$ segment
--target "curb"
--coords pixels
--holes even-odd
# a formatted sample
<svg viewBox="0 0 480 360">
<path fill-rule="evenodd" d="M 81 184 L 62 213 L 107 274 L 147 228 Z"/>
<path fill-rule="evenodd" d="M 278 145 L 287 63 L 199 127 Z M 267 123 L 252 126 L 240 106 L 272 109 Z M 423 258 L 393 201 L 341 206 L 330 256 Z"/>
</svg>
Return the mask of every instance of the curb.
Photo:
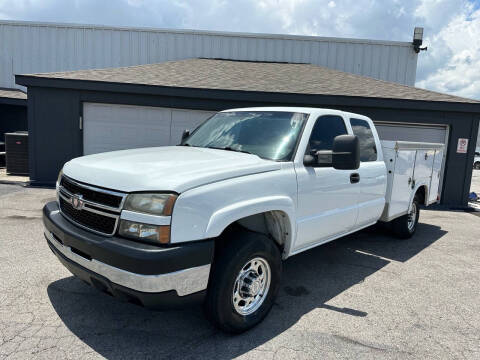
<svg viewBox="0 0 480 360">
<path fill-rule="evenodd" d="M 25 186 L 29 186 L 29 181 L 26 182 L 22 181 L 18 181 L 4 180 L 0 180 L 0 184 L 13 185 L 17 185 L 27 187 Z"/>
</svg>

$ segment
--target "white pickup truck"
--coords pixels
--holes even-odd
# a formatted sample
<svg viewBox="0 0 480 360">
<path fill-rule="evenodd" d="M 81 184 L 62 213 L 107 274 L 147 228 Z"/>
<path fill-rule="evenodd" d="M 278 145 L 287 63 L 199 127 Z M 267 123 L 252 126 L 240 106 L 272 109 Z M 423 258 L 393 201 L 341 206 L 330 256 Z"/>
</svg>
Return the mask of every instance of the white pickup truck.
<svg viewBox="0 0 480 360">
<path fill-rule="evenodd" d="M 106 293 L 151 308 L 163 308 L 187 304 L 192 301 L 203 301 L 208 317 L 225 332 L 242 332 L 259 323 L 269 312 L 280 285 L 283 259 L 372 225 L 380 221 L 389 222 L 393 233 L 400 238 L 410 238 L 416 230 L 420 207 L 437 201 L 443 154 L 442 145 L 421 143 L 385 142 L 382 146 L 373 123 L 368 117 L 336 110 L 293 107 L 270 107 L 228 110 L 217 113 L 190 134 L 185 132 L 180 146 L 132 149 L 80 157 L 67 162 L 59 175 L 57 185 L 57 201 L 46 204 L 43 213 L 46 239 L 52 251 L 73 274 Z"/>
</svg>

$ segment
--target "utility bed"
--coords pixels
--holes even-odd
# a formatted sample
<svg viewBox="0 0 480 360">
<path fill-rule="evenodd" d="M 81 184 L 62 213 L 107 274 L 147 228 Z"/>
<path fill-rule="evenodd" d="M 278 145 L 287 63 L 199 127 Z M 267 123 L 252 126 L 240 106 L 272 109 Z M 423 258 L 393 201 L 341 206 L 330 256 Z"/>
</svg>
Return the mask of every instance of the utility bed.
<svg viewBox="0 0 480 360">
<path fill-rule="evenodd" d="M 429 205 L 439 200 L 439 187 L 442 168 L 444 148 L 444 144 L 398 141 L 381 141 L 384 159 L 387 169 L 387 180 L 386 203 L 384 211 L 380 220 L 383 221 L 389 221 L 407 213 L 412 198 L 419 187 L 423 186 L 425 189 L 425 199 L 424 204 Z"/>
</svg>

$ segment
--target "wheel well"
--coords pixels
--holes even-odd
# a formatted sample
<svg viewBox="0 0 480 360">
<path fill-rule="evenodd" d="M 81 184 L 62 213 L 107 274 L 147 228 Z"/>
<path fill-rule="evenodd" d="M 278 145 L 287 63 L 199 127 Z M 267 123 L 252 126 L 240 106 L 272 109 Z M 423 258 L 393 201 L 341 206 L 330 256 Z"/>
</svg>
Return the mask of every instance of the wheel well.
<svg viewBox="0 0 480 360">
<path fill-rule="evenodd" d="M 282 252 L 287 243 L 290 241 L 292 235 L 290 229 L 291 229 L 289 217 L 285 212 L 277 210 L 260 213 L 242 218 L 237 220 L 228 226 L 217 239 L 217 247 L 223 248 L 228 238 L 229 233 L 236 231 L 251 231 L 260 233 L 272 239 Z"/>
<path fill-rule="evenodd" d="M 418 188 L 415 195 L 418 196 L 419 200 L 421 204 L 425 204 L 426 196 L 426 186 L 424 185 Z"/>
</svg>

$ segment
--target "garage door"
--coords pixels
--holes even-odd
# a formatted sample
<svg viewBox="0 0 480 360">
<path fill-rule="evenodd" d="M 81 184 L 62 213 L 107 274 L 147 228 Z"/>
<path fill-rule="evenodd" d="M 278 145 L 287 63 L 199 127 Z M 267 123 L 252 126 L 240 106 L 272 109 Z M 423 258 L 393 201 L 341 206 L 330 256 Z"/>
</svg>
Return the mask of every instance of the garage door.
<svg viewBox="0 0 480 360">
<path fill-rule="evenodd" d="M 381 140 L 399 140 L 403 141 L 426 142 L 446 144 L 447 140 L 447 127 L 443 126 L 431 125 L 424 126 L 416 125 L 393 124 L 391 123 L 375 122 L 375 124 Z"/>
<path fill-rule="evenodd" d="M 142 147 L 175 145 L 179 143 L 184 129 L 192 130 L 215 112 L 166 108 L 92 103 L 84 103 L 83 110 L 83 146 L 85 155 L 110 151 Z"/>
</svg>

